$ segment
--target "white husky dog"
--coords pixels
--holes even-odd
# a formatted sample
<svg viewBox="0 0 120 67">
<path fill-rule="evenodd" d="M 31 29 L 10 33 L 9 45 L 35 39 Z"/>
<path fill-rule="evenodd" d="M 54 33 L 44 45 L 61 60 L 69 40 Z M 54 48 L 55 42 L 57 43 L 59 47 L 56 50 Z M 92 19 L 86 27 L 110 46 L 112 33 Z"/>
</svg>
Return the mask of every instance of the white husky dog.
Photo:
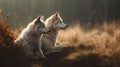
<svg viewBox="0 0 120 67">
<path fill-rule="evenodd" d="M 58 12 L 57 12 L 45 20 L 45 24 L 47 28 L 48 27 L 51 31 L 50 33 L 46 34 L 44 34 L 41 40 L 42 49 L 43 49 L 45 54 L 53 53 L 54 52 L 58 52 L 62 50 L 62 49 L 66 47 L 64 46 L 56 45 L 56 43 L 59 32 L 60 29 L 64 29 L 68 27 L 68 25 L 64 23 L 63 22 L 63 21 Z"/>
<path fill-rule="evenodd" d="M 22 44 L 23 47 L 26 53 L 26 55 L 30 57 L 31 58 L 45 58 L 45 57 L 42 51 L 41 46 L 41 45 L 40 41 L 41 43 L 40 39 L 42 38 L 42 34 L 44 33 L 48 33 L 50 30 L 47 28 L 46 27 L 44 23 L 44 16 L 38 16 L 38 17 L 28 24 L 26 28 L 22 30 L 21 34 L 19 36 L 14 42 L 18 44 Z"/>
</svg>

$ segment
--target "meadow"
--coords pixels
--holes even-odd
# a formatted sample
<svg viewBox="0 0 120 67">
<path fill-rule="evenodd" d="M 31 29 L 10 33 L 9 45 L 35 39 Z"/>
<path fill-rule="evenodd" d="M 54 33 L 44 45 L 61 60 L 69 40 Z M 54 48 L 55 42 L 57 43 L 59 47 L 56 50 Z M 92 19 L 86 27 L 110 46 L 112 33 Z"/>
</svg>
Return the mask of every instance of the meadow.
<svg viewBox="0 0 120 67">
<path fill-rule="evenodd" d="M 79 22 L 74 23 L 76 24 L 71 24 L 68 29 L 62 30 L 60 32 L 57 42 L 58 45 L 65 45 L 69 47 L 63 50 L 63 51 L 46 55 L 47 59 L 45 60 L 41 59 L 36 61 L 34 60 L 29 60 L 25 55 L 24 51 L 17 45 L 12 42 L 17 38 L 17 37 L 20 33 L 20 30 L 18 29 L 13 28 L 9 26 L 6 19 L 0 13 L 0 67 L 120 67 L 120 32 L 119 21 L 114 21 L 109 24 L 106 22 L 99 26 L 95 26 L 93 29 L 89 30 L 82 27 L 81 26 Z"/>
</svg>

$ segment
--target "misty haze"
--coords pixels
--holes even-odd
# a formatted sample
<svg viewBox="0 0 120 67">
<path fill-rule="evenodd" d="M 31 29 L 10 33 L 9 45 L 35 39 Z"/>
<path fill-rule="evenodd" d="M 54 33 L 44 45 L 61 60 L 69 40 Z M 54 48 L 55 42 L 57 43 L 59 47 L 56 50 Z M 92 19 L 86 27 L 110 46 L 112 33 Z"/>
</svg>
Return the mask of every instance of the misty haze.
<svg viewBox="0 0 120 67">
<path fill-rule="evenodd" d="M 5 16 L 7 16 L 8 20 L 10 25 L 18 27 L 18 26 L 23 25 L 29 22 L 34 18 L 40 14 L 43 15 L 45 15 L 46 19 L 48 17 L 57 11 L 60 12 L 61 16 L 63 17 L 65 22 L 68 23 L 70 23 L 74 21 L 78 21 L 78 20 L 82 23 L 86 24 L 87 23 L 96 23 L 94 22 L 95 20 L 93 19 L 97 19 L 97 21 L 101 21 L 100 22 L 105 20 L 105 19 L 109 21 L 115 20 L 116 19 L 118 20 L 120 16 L 119 0 L 113 0 L 115 1 L 111 0 L 0 0 L 0 9 L 2 9 Z M 106 19 L 105 17 L 106 15 Z"/>
<path fill-rule="evenodd" d="M 120 67 L 120 4 L 120 0 L 0 0 L 0 67 Z"/>
</svg>

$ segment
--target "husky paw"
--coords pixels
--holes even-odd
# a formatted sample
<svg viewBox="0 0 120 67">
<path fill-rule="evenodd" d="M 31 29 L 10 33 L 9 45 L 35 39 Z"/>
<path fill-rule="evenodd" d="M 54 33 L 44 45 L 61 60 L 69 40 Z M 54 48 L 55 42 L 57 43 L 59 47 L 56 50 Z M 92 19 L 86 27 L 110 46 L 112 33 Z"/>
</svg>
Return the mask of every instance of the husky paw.
<svg viewBox="0 0 120 67">
<path fill-rule="evenodd" d="M 36 57 L 35 55 L 35 57 L 42 58 L 46 59 L 46 58 L 43 53 L 42 55 L 40 52 L 35 52 Z"/>
<path fill-rule="evenodd" d="M 54 49 L 61 50 L 67 48 L 69 46 L 57 45 L 52 48 Z"/>
</svg>

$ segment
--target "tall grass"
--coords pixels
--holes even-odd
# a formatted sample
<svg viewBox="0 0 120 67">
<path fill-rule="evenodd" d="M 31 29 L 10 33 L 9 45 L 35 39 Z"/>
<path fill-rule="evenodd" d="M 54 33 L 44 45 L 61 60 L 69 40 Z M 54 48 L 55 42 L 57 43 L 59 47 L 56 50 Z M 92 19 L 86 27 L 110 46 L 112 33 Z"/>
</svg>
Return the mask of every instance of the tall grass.
<svg viewBox="0 0 120 67">
<path fill-rule="evenodd" d="M 17 31 L 9 26 L 7 22 L 2 15 L 1 13 L 0 16 L 0 67 L 30 67 L 30 65 L 27 60 L 27 56 L 26 58 L 24 51 L 21 49 L 23 48 L 21 48 L 15 44 L 14 44 L 13 40 L 14 41 L 18 35 Z"/>
<path fill-rule="evenodd" d="M 98 27 L 93 28 L 93 29 L 88 32 L 79 25 L 81 24 L 78 24 L 74 25 L 69 28 L 65 30 L 61 30 L 60 33 L 59 37 L 58 38 L 58 44 L 62 45 L 66 45 L 76 47 L 81 49 L 86 48 L 90 49 L 89 48 L 95 49 L 93 50 L 95 51 L 93 52 L 98 53 L 102 55 L 107 55 L 111 56 L 115 53 L 118 52 L 119 54 L 120 48 L 120 27 L 116 24 L 114 23 L 116 22 L 112 22 L 109 24 L 105 22 L 104 24 Z"/>
</svg>

